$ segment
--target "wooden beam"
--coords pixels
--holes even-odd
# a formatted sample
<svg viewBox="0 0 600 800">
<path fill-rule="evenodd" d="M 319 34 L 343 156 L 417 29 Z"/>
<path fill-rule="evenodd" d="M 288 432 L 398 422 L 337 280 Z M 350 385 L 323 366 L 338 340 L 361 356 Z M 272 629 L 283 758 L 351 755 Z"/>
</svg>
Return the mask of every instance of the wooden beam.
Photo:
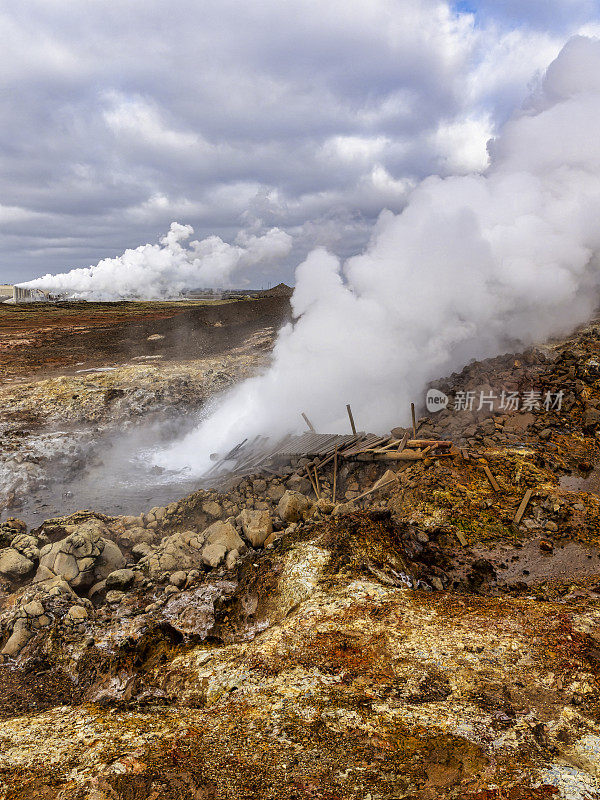
<svg viewBox="0 0 600 800">
<path fill-rule="evenodd" d="M 398 452 L 401 453 L 406 447 L 409 440 L 409 436 L 408 432 L 406 432 L 403 437 L 398 448 Z"/>
<path fill-rule="evenodd" d="M 315 496 L 318 501 L 319 498 L 318 493 L 313 478 L 309 469 L 307 465 L 305 469 L 307 475 L 311 483 Z"/>
<path fill-rule="evenodd" d="M 407 446 L 412 448 L 421 447 L 431 446 L 433 448 L 437 447 L 445 449 L 452 447 L 452 442 L 448 440 L 417 439 L 407 440 Z"/>
<path fill-rule="evenodd" d="M 533 489 L 528 489 L 525 494 L 519 507 L 513 519 L 514 524 L 518 525 L 520 523 L 529 502 L 533 493 Z"/>
<path fill-rule="evenodd" d="M 334 459 L 334 464 L 333 487 L 333 494 L 332 501 L 335 505 L 336 497 L 337 479 L 338 457 L 338 444 L 335 448 Z"/>
<path fill-rule="evenodd" d="M 422 454 L 414 451 L 404 450 L 403 452 L 391 451 L 364 453 L 359 453 L 352 457 L 357 460 L 362 461 L 418 461 L 422 460 Z"/>
<path fill-rule="evenodd" d="M 317 491 L 317 499 L 320 499 L 321 494 L 320 491 L 320 485 L 318 475 L 317 468 L 315 465 L 314 469 L 315 483 Z"/>
<path fill-rule="evenodd" d="M 301 415 L 302 416 L 307 425 L 311 432 L 316 433 L 316 430 L 307 416 L 303 411 Z"/>
<path fill-rule="evenodd" d="M 355 424 L 351 409 L 350 404 L 347 404 L 346 406 L 350 422 L 353 435 L 356 435 L 357 433 Z"/>
<path fill-rule="evenodd" d="M 411 412 L 412 420 L 413 434 L 413 438 L 416 439 L 416 424 L 415 407 L 414 403 L 411 402 Z"/>
<path fill-rule="evenodd" d="M 397 481 L 397 475 L 392 478 L 384 482 L 377 481 L 371 488 L 357 497 L 348 502 L 355 502 L 374 492 L 378 490 L 386 487 Z"/>
<path fill-rule="evenodd" d="M 484 465 L 483 470 L 494 491 L 499 493 L 500 487 L 495 478 L 488 467 Z"/>
</svg>

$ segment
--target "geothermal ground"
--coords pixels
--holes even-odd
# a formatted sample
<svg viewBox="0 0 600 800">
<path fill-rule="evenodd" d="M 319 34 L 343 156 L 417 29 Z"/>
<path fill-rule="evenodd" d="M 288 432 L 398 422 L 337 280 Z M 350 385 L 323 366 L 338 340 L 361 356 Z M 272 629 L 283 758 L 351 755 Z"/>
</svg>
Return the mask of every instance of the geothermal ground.
<svg viewBox="0 0 600 800">
<path fill-rule="evenodd" d="M 0 305 L 0 432 L 2 447 L 0 454 L 0 506 L 5 518 L 16 510 L 31 525 L 53 515 L 90 506 L 108 513 L 142 511 L 148 501 L 165 502 L 196 487 L 194 482 L 176 488 L 166 475 L 163 483 L 155 474 L 149 477 L 147 460 L 132 457 L 181 433 L 197 419 L 196 413 L 210 399 L 266 364 L 276 330 L 290 312 L 287 299 L 274 297 L 251 301 L 216 303 L 81 303 Z M 150 496 L 147 490 L 150 479 L 154 488 Z"/>
<path fill-rule="evenodd" d="M 448 394 L 494 389 L 565 392 L 560 410 L 442 412 L 418 421 L 418 437 L 454 441 L 448 456 L 403 463 L 343 461 L 334 480 L 332 461 L 320 470 L 320 499 L 315 496 L 303 457 L 293 459 L 281 474 L 244 475 L 222 491 L 206 488 L 117 514 L 107 507 L 67 514 L 67 507 L 34 522 L 30 495 L 46 484 L 74 485 L 109 439 L 155 417 L 163 423 L 173 411 L 195 412 L 214 394 L 266 364 L 275 328 L 289 312 L 284 300 L 260 300 L 217 307 L 123 306 L 15 307 L 3 313 L 2 454 L 8 518 L 0 527 L 0 799 L 139 800 L 342 799 L 371 800 L 459 798 L 465 800 L 591 799 L 600 797 L 600 524 L 599 511 L 600 327 L 594 323 L 564 341 L 476 364 L 436 384 Z M 391 467 L 397 480 L 358 500 Z M 70 444 L 45 450 L 39 442 L 63 436 Z M 524 496 L 529 498 L 520 521 L 513 521 Z"/>
</svg>

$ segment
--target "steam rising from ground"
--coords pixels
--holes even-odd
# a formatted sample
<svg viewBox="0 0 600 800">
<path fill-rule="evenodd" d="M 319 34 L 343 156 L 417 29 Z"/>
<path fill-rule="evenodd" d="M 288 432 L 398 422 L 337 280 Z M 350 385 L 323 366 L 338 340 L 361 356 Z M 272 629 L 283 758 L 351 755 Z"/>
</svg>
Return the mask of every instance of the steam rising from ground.
<svg viewBox="0 0 600 800">
<path fill-rule="evenodd" d="M 211 236 L 199 241 L 193 241 L 186 247 L 185 243 L 193 233 L 193 227 L 174 222 L 159 244 L 146 244 L 135 249 L 128 249 L 120 257 L 104 259 L 94 266 L 76 269 L 56 275 L 49 274 L 20 285 L 25 287 L 41 289 L 64 296 L 89 300 L 115 300 L 131 298 L 154 299 L 176 297 L 184 290 L 197 287 L 210 288 L 229 286 L 232 275 L 238 270 L 286 257 L 291 250 L 292 236 L 275 227 L 260 236 L 241 231 L 233 245 L 227 243 L 217 236 Z"/>
<path fill-rule="evenodd" d="M 567 43 L 527 105 L 506 124 L 499 137 L 490 143 L 491 165 L 485 174 L 425 180 L 413 193 L 408 206 L 399 216 L 383 211 L 366 252 L 343 263 L 323 249 L 317 249 L 298 267 L 292 304 L 296 321 L 280 330 L 270 370 L 240 385 L 190 434 L 158 457 L 161 465 L 204 471 L 211 451 L 223 452 L 242 439 L 261 433 L 277 435 L 303 427 L 299 412 L 306 411 L 319 431 L 349 431 L 344 404 L 350 401 L 359 429 L 381 432 L 405 422 L 410 400 L 420 401 L 425 383 L 465 364 L 469 359 L 487 357 L 519 344 L 526 345 L 568 330 L 589 318 L 598 301 L 600 228 L 600 41 L 579 37 Z"/>
</svg>

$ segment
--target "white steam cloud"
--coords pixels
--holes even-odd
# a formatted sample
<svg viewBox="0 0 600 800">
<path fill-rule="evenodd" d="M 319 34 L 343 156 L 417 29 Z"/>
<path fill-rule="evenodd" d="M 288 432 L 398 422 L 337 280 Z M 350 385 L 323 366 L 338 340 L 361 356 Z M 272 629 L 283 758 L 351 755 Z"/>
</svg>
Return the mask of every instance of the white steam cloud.
<svg viewBox="0 0 600 800">
<path fill-rule="evenodd" d="M 303 428 L 299 412 L 306 411 L 319 431 L 349 431 L 344 404 L 350 401 L 359 429 L 379 432 L 406 421 L 410 400 L 419 400 L 426 383 L 463 365 L 470 359 L 491 356 L 513 345 L 526 345 L 563 332 L 588 319 L 597 305 L 599 279 L 600 217 L 600 41 L 577 37 L 567 43 L 525 108 L 513 117 L 490 145 L 491 164 L 486 173 L 460 177 L 426 179 L 415 191 L 402 214 L 382 213 L 366 252 L 343 263 L 323 249 L 314 250 L 298 268 L 292 305 L 296 321 L 280 330 L 270 370 L 236 388 L 196 430 L 157 457 L 163 466 L 204 471 L 211 451 L 223 452 L 240 440 L 260 433 L 277 435 Z"/>
<path fill-rule="evenodd" d="M 193 227 L 173 222 L 168 233 L 156 244 L 146 244 L 134 249 L 128 249 L 120 257 L 104 259 L 94 266 L 76 269 L 55 275 L 47 275 L 19 285 L 29 288 L 38 288 L 58 295 L 89 300 L 152 299 L 176 297 L 184 290 L 197 287 L 210 288 L 229 286 L 232 275 L 238 270 L 281 259 L 290 253 L 293 237 L 278 228 L 272 228 L 261 236 L 243 231 L 239 233 L 234 244 L 228 244 L 216 235 L 184 245 L 193 233 Z"/>
</svg>

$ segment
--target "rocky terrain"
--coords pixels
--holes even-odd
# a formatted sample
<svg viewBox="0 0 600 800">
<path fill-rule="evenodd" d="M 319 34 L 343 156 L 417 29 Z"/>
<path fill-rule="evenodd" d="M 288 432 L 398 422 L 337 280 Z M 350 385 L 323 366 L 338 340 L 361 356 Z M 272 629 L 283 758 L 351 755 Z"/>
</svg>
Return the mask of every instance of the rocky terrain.
<svg viewBox="0 0 600 800">
<path fill-rule="evenodd" d="M 392 465 L 396 480 L 360 499 L 391 466 L 386 462 L 342 461 L 333 502 L 333 463 L 321 469 L 318 499 L 306 474 L 307 459 L 296 458 L 280 473 L 245 476 L 135 516 L 111 516 L 90 511 L 49 519 L 33 529 L 14 516 L 0 526 L 0 799 L 59 798 L 63 800 L 302 798 L 521 800 L 556 798 L 590 800 L 600 797 L 600 551 L 598 476 L 600 399 L 600 327 L 593 324 L 560 343 L 475 364 L 435 385 L 452 399 L 448 410 L 418 419 L 418 436 L 455 442 L 448 456 Z M 457 409 L 459 397 L 498 390 L 541 393 L 527 409 Z M 543 394 L 563 392 L 561 407 L 544 407 Z M 520 519 L 514 517 L 525 496 L 529 500 Z"/>
<path fill-rule="evenodd" d="M 33 493 L 41 485 L 38 514 L 48 507 L 48 483 L 62 484 L 83 473 L 87 465 L 96 462 L 105 442 L 113 433 L 123 434 L 141 424 L 165 424 L 201 408 L 208 398 L 213 397 L 259 369 L 268 359 L 275 332 L 290 311 L 287 297 L 221 304 L 165 303 L 84 304 L 70 303 L 52 305 L 0 306 L 0 369 L 5 374 L 0 391 L 0 509 L 19 509 L 25 503 L 30 514 L 35 508 Z M 59 495 L 54 504 L 65 501 Z"/>
</svg>

